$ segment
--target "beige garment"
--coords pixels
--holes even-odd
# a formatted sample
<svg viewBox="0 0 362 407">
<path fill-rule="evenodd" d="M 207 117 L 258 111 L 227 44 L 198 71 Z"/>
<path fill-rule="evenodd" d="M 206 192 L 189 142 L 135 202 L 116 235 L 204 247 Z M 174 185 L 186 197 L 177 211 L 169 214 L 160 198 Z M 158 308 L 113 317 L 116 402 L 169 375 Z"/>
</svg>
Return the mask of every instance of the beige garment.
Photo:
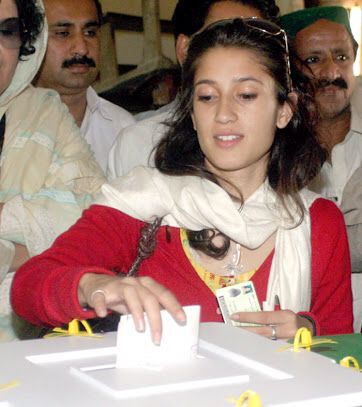
<svg viewBox="0 0 362 407">
<path fill-rule="evenodd" d="M 82 210 L 88 206 L 104 180 L 103 173 L 96 163 L 87 143 L 83 140 L 73 118 L 54 91 L 34 88 L 30 85 L 42 62 L 46 50 L 47 40 L 47 23 L 35 43 L 35 53 L 19 61 L 11 84 L 0 96 L 0 119 L 5 113 L 6 117 L 5 137 L 0 164 L 0 202 L 6 203 L 1 215 L 0 230 L 0 239 L 26 244 L 31 255 L 40 252 L 51 244 L 55 236 L 68 228 L 80 215 Z M 39 7 L 43 10 L 43 4 L 38 0 Z"/>
<path fill-rule="evenodd" d="M 48 247 L 56 236 L 68 228 L 81 214 L 82 210 L 89 206 L 93 199 L 93 194 L 97 193 L 104 180 L 103 175 L 88 146 L 80 135 L 78 127 L 59 98 L 53 91 L 28 87 L 10 105 L 6 114 L 7 121 L 4 146 L 1 158 L 0 189 L 0 201 L 7 203 L 1 217 L 0 237 L 27 245 L 31 255 L 38 253 Z M 26 117 L 25 121 L 20 119 Z"/>
</svg>

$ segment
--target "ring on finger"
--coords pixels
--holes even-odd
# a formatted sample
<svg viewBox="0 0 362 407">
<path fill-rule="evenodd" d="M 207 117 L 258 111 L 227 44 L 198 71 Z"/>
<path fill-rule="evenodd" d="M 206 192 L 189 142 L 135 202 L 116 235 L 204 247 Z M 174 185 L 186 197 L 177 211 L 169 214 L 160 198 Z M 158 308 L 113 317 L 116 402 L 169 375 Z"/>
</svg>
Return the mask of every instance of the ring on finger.
<svg viewBox="0 0 362 407">
<path fill-rule="evenodd" d="M 272 330 L 272 332 L 270 338 L 271 340 L 275 340 L 279 339 L 277 337 L 276 329 L 276 325 L 270 325 L 270 326 Z"/>
<path fill-rule="evenodd" d="M 105 297 L 106 297 L 106 293 L 105 291 L 101 289 L 98 289 L 94 291 L 91 294 L 90 299 L 90 303 L 92 303 L 94 298 L 96 294 L 101 294 Z"/>
</svg>

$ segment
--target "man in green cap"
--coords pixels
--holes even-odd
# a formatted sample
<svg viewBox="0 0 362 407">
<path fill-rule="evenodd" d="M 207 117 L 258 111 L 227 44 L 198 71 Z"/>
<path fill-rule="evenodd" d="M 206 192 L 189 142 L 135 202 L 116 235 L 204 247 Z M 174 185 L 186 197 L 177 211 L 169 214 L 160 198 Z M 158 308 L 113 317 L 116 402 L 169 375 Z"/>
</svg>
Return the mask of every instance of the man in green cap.
<svg viewBox="0 0 362 407">
<path fill-rule="evenodd" d="M 311 185 L 311 189 L 336 202 L 344 213 L 350 244 L 353 272 L 358 273 L 362 272 L 362 106 L 362 88 L 356 85 L 356 79 L 353 73 L 353 64 L 355 60 L 358 46 L 352 34 L 347 11 L 342 7 L 315 7 L 302 10 L 282 16 L 279 23 L 285 29 L 292 41 L 292 46 L 298 59 L 296 64 L 311 82 L 319 117 L 316 126 L 316 135 L 328 154 L 328 158 L 321 171 Z M 360 331 L 362 320 L 362 274 L 353 274 L 352 278 L 354 295 L 355 331 Z"/>
<path fill-rule="evenodd" d="M 347 12 L 343 7 L 319 7 L 309 8 L 285 15 L 280 18 L 280 23 L 293 41 L 293 45 L 303 72 L 312 79 L 315 89 L 315 98 L 321 119 L 317 127 L 319 140 L 327 150 L 331 159 L 333 147 L 344 140 L 350 128 L 351 111 L 350 107 L 351 97 L 355 87 L 355 78 L 353 72 L 353 66 L 358 46 L 352 35 Z M 336 198 L 339 204 L 342 191 L 336 191 L 332 198 Z"/>
</svg>

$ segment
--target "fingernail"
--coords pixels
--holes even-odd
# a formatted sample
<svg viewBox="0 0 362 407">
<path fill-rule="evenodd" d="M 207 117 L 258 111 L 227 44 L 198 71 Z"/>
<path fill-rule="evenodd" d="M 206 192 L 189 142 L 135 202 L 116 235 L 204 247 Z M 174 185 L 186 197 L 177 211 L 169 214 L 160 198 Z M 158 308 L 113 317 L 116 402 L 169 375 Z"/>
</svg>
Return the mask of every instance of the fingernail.
<svg viewBox="0 0 362 407">
<path fill-rule="evenodd" d="M 231 319 L 235 321 L 239 321 L 240 319 L 239 315 L 237 314 L 233 314 L 230 316 L 230 320 Z"/>
<path fill-rule="evenodd" d="M 137 319 L 137 323 L 136 328 L 138 332 L 144 332 L 145 330 L 145 326 L 144 321 L 143 319 L 139 319 L 138 321 Z"/>
<path fill-rule="evenodd" d="M 187 321 L 186 318 L 186 316 L 183 310 L 181 310 L 177 312 L 176 315 L 177 322 L 181 325 L 185 325 Z"/>
<path fill-rule="evenodd" d="M 153 335 L 153 343 L 157 346 L 159 346 L 161 342 L 161 336 L 160 332 L 155 332 Z"/>
</svg>

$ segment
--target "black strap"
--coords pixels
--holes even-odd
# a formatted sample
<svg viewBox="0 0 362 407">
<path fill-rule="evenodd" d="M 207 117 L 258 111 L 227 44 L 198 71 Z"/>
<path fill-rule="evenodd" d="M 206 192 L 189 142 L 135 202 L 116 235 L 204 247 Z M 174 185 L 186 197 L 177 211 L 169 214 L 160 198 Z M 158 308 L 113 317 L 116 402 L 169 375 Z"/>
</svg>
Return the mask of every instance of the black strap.
<svg viewBox="0 0 362 407">
<path fill-rule="evenodd" d="M 163 218 L 161 217 L 155 219 L 152 223 L 145 223 L 141 230 L 141 234 L 138 243 L 137 255 L 135 260 L 129 270 L 126 276 L 137 276 L 139 267 L 142 261 L 151 256 L 154 252 L 156 245 L 157 232 L 158 232 Z M 120 315 L 116 313 L 112 313 L 103 318 L 95 318 L 88 321 L 94 333 L 116 331 L 118 327 L 118 324 L 120 319 Z"/>
<path fill-rule="evenodd" d="M 0 122 L 0 154 L 1 154 L 4 142 L 5 131 L 6 125 L 6 117 L 7 116 L 3 115 Z"/>
</svg>

